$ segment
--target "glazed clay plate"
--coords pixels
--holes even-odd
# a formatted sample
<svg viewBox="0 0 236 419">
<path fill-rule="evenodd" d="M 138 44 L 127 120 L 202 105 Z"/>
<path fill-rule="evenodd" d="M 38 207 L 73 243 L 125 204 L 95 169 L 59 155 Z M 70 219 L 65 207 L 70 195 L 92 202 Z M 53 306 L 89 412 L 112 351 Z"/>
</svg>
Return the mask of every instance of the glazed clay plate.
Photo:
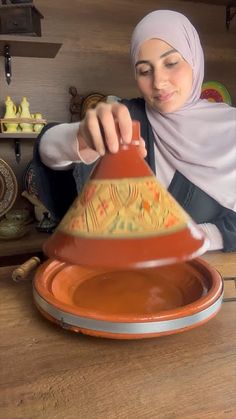
<svg viewBox="0 0 236 419">
<path fill-rule="evenodd" d="M 132 339 L 145 338 L 175 333 L 196 327 L 212 318 L 220 309 L 223 291 L 223 283 L 220 275 L 204 261 L 199 259 L 186 263 L 158 268 L 120 271 L 108 270 L 92 270 L 76 265 L 71 265 L 51 259 L 44 263 L 37 271 L 34 282 L 34 299 L 37 306 L 43 315 L 50 320 L 69 330 L 96 336 L 121 339 Z"/>
<path fill-rule="evenodd" d="M 2 159 L 0 159 L 0 217 L 7 213 L 14 204 L 17 196 L 18 188 L 17 180 L 15 175 L 13 171 L 9 165 Z"/>
<path fill-rule="evenodd" d="M 227 89 L 222 83 L 215 81 L 211 81 L 203 83 L 202 88 L 201 95 L 201 99 L 206 99 L 211 102 L 223 102 L 228 104 L 231 105 L 232 103 L 230 95 Z"/>
</svg>

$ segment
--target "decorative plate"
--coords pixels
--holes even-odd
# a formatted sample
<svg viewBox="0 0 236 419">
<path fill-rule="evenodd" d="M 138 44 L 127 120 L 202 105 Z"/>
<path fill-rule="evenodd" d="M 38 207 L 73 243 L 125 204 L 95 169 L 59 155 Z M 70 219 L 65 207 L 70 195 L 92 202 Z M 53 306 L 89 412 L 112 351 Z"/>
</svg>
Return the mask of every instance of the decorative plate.
<svg viewBox="0 0 236 419">
<path fill-rule="evenodd" d="M 227 105 L 232 105 L 232 103 L 230 95 L 227 89 L 224 85 L 219 82 L 215 81 L 210 81 L 208 82 L 204 82 L 202 86 L 201 99 L 206 99 L 211 102 L 223 102 L 229 104 Z"/>
<path fill-rule="evenodd" d="M 105 101 L 106 97 L 105 95 L 98 93 L 95 93 L 91 94 L 86 97 L 85 98 L 82 104 L 81 111 L 81 119 L 83 119 L 87 110 L 96 106 L 98 102 L 103 101 Z"/>
<path fill-rule="evenodd" d="M 38 196 L 38 193 L 36 183 L 36 176 L 34 167 L 32 161 L 30 161 L 26 169 L 23 179 L 23 189 L 24 189 L 30 194 L 36 196 Z"/>
<path fill-rule="evenodd" d="M 18 190 L 18 186 L 16 177 L 13 171 L 9 165 L 2 159 L 0 159 L 0 217 L 7 213 L 14 204 L 17 196 Z"/>
</svg>

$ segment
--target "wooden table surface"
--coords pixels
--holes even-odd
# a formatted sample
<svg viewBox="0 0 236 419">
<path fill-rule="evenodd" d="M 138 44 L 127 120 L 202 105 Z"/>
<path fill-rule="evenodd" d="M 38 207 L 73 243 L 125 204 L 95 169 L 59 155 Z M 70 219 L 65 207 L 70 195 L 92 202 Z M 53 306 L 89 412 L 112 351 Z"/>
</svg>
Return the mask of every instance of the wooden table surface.
<svg viewBox="0 0 236 419">
<path fill-rule="evenodd" d="M 52 324 L 41 316 L 33 304 L 31 282 L 14 283 L 11 278 L 13 266 L 0 268 L 1 303 L 0 307 L 1 347 L 1 387 L 0 418 L 5 419 L 142 419 L 236 419 L 236 301 L 224 302 L 219 313 L 206 324 L 185 333 L 150 339 L 123 341 L 90 337 L 66 331 Z M 216 252 L 203 256 L 225 276 L 236 277 L 236 254 L 221 254 Z"/>
</svg>

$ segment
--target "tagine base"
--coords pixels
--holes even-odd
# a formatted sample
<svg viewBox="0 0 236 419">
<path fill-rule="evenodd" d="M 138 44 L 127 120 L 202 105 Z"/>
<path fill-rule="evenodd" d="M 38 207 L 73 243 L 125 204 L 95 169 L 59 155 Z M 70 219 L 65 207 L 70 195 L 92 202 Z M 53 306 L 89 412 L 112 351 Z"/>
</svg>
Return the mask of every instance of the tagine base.
<svg viewBox="0 0 236 419">
<path fill-rule="evenodd" d="M 223 295 L 223 282 L 219 273 L 200 258 L 190 262 L 158 268 L 138 270 L 115 271 L 110 269 L 91 270 L 77 265 L 71 265 L 55 260 L 48 260 L 38 270 L 35 277 L 33 292 L 35 304 L 44 317 L 68 330 L 93 336 L 117 339 L 135 339 L 148 338 L 182 332 L 200 326 L 215 316 L 220 309 Z"/>
</svg>

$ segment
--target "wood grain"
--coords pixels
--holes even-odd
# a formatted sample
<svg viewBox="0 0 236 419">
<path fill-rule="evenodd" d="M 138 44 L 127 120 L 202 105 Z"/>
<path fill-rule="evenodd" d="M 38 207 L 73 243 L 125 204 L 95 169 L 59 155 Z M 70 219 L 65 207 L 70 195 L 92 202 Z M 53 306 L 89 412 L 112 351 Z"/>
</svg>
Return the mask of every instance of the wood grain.
<svg viewBox="0 0 236 419">
<path fill-rule="evenodd" d="M 225 253 L 217 251 L 212 251 L 214 252 L 208 252 L 203 255 L 202 258 L 203 259 L 213 266 L 225 277 L 236 277 L 236 252 L 229 253 Z"/>
<path fill-rule="evenodd" d="M 0 307 L 1 347 L 1 417 L 5 419 L 118 419 L 177 419 L 234 419 L 236 414 L 235 386 L 236 382 L 236 341 L 235 328 L 236 302 L 224 303 L 218 315 L 206 324 L 189 332 L 159 338 L 135 341 L 117 341 L 88 337 L 71 333 L 53 325 L 42 317 L 33 305 L 31 283 L 14 283 L 11 278 L 13 267 L 0 268 L 0 289 L 1 303 Z M 221 259 L 222 270 L 228 264 Z"/>
</svg>

